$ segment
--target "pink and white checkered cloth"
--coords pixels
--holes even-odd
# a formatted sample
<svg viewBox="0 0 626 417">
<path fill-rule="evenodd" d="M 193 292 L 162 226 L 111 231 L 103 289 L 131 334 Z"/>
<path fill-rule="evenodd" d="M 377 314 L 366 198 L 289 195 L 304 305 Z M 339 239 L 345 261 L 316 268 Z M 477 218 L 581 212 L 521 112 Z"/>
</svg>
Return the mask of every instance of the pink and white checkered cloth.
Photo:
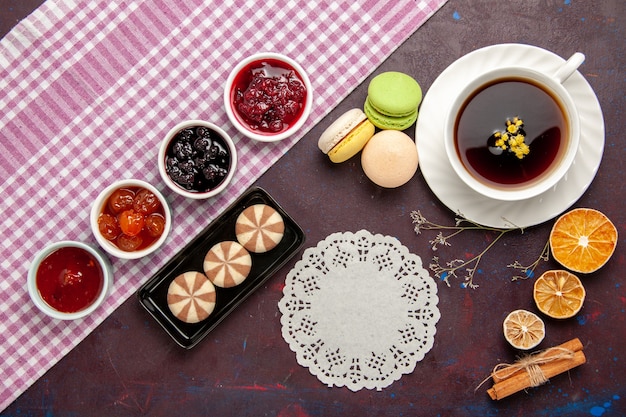
<svg viewBox="0 0 626 417">
<path fill-rule="evenodd" d="M 125 0 L 107 1 L 85 0 L 49 0 L 0 41 L 0 186 L 2 219 L 0 301 L 1 411 L 76 345 L 158 269 L 247 188 L 364 79 L 447 0 L 347 1 L 302 2 L 291 0 L 223 2 L 219 1 Z M 72 239 L 95 244 L 87 222 L 91 203 L 103 186 L 122 178 L 142 178 L 162 189 L 172 206 L 174 226 L 166 245 L 155 255 L 136 261 L 113 260 L 116 281 L 111 295 L 96 315 L 73 323 L 54 320 L 42 315 L 29 300 L 26 287 L 27 269 L 34 254 L 53 241 Z M 240 135 L 229 123 L 222 104 L 223 86 L 231 68 L 243 57 L 259 51 L 275 51 L 291 56 L 307 70 L 314 88 L 314 107 L 310 118 L 298 135 L 277 144 L 256 143 Z M 178 121 L 197 118 L 211 121 L 225 128 L 235 141 L 240 155 L 238 170 L 231 186 L 217 199 L 201 202 L 187 200 L 168 191 L 160 181 L 156 161 L 160 139 Z"/>
</svg>

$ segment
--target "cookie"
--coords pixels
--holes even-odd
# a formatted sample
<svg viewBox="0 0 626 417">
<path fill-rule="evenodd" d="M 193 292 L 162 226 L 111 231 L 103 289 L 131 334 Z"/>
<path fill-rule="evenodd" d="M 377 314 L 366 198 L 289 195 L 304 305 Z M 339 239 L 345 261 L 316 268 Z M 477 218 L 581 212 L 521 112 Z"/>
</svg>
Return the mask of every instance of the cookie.
<svg viewBox="0 0 626 417">
<path fill-rule="evenodd" d="M 415 174 L 417 170 L 419 161 L 418 152 L 414 141 L 409 136 L 402 132 L 394 130 L 383 130 L 374 135 L 364 148 L 361 155 L 361 163 L 363 171 L 370 180 L 379 186 L 387 188 L 395 188 L 403 185 L 409 181 Z"/>
<path fill-rule="evenodd" d="M 235 227 L 235 232 L 239 243 L 248 250 L 255 253 L 263 253 L 275 248 L 282 239 L 284 234 L 285 226 L 282 216 L 273 208 L 268 205 L 262 204 L 257 204 L 247 208 L 238 216 Z"/>
<path fill-rule="evenodd" d="M 223 241 L 213 246 L 206 254 L 203 265 L 205 273 L 211 282 L 218 287 L 227 288 L 238 285 L 246 279 L 250 272 L 252 261 L 251 257 L 247 250 L 237 242 L 231 241 Z"/>
<path fill-rule="evenodd" d="M 167 303 L 170 310 L 175 317 L 184 322 L 189 323 L 196 323 L 208 318 L 215 308 L 216 296 L 215 287 L 207 278 L 204 274 L 193 271 L 189 271 L 178 276 L 169 284 L 167 295 Z"/>
<path fill-rule="evenodd" d="M 359 109 L 351 109 L 342 115 L 337 119 L 323 132 L 318 141 L 318 147 L 323 153 L 327 154 L 330 160 L 335 163 L 343 162 L 351 158 L 363 149 L 368 140 L 375 134 L 375 126 L 370 122 L 364 112 Z"/>
<path fill-rule="evenodd" d="M 420 85 L 410 75 L 395 71 L 388 71 L 375 76 L 368 85 L 368 93 L 364 107 L 364 111 L 371 123 L 382 130 L 404 130 L 414 124 L 418 116 L 418 107 L 422 99 L 422 93 Z"/>
</svg>

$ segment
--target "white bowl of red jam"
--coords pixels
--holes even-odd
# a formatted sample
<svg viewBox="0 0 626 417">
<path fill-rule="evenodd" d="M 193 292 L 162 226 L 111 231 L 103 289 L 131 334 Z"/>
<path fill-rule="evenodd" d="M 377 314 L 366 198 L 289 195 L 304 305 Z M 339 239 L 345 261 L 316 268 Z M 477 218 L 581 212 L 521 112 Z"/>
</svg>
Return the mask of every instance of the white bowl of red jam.
<svg viewBox="0 0 626 417">
<path fill-rule="evenodd" d="M 232 124 L 244 135 L 254 140 L 262 142 L 276 142 L 291 136 L 302 127 L 311 112 L 313 95 L 311 83 L 305 71 L 296 61 L 282 54 L 270 52 L 263 52 L 248 57 L 236 65 L 227 78 L 224 94 L 224 103 L 226 112 Z"/>
<path fill-rule="evenodd" d="M 215 124 L 201 120 L 188 120 L 177 124 L 170 129 L 161 143 L 158 155 L 158 166 L 160 174 L 163 180 L 170 189 L 183 196 L 193 199 L 206 199 L 221 193 L 229 184 L 235 173 L 237 165 L 237 153 L 234 143 L 228 134 Z"/>
<path fill-rule="evenodd" d="M 38 309 L 52 318 L 63 320 L 73 320 L 82 318 L 90 314 L 103 303 L 113 284 L 113 277 L 112 268 L 108 259 L 98 250 L 91 246 L 81 242 L 73 241 L 62 241 L 47 246 L 36 255 L 29 269 L 27 281 L 28 291 L 31 299 Z"/>
<path fill-rule="evenodd" d="M 91 209 L 90 218 L 91 229 L 99 245 L 108 253 L 118 258 L 125 259 L 137 259 L 152 253 L 162 246 L 170 231 L 172 222 L 170 210 L 166 200 L 160 192 L 152 185 L 142 180 L 135 179 L 119 180 L 105 188 L 97 197 Z"/>
</svg>

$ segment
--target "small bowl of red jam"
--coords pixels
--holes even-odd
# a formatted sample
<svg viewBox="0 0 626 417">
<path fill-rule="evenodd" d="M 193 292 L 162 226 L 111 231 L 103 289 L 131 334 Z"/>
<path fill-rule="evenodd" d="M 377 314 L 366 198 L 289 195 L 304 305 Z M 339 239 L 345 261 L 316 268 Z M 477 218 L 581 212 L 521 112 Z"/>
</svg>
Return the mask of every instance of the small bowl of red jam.
<svg viewBox="0 0 626 417">
<path fill-rule="evenodd" d="M 200 120 L 189 120 L 180 123 L 173 127 L 166 135 L 160 146 L 158 158 L 158 164 L 160 175 L 168 187 L 179 194 L 192 199 L 205 199 L 219 194 L 227 187 L 235 173 L 237 162 L 237 154 L 235 146 L 229 135 L 222 129 L 212 123 Z"/>
<path fill-rule="evenodd" d="M 97 197 L 92 207 L 90 215 L 90 224 L 94 235 L 99 245 L 108 253 L 118 258 L 125 259 L 137 259 L 154 252 L 164 243 L 171 228 L 171 215 L 169 207 L 164 197 L 154 186 L 144 181 L 136 179 L 129 179 L 115 182 L 104 189 Z"/>
<path fill-rule="evenodd" d="M 312 106 L 312 88 L 310 80 L 301 66 L 292 59 L 282 54 L 266 52 L 255 54 L 241 61 L 231 72 L 227 80 L 224 93 L 224 103 L 227 114 L 231 122 L 242 134 L 256 141 L 267 142 L 279 141 L 291 136 L 303 126 L 309 116 Z"/>
<path fill-rule="evenodd" d="M 87 316 L 99 307 L 104 301 L 113 284 L 113 277 L 112 268 L 108 259 L 98 250 L 91 246 L 81 242 L 71 241 L 62 241 L 47 246 L 36 255 L 30 267 L 27 280 L 28 292 L 34 304 L 43 312 L 53 318 L 64 320 L 73 320 Z"/>
</svg>

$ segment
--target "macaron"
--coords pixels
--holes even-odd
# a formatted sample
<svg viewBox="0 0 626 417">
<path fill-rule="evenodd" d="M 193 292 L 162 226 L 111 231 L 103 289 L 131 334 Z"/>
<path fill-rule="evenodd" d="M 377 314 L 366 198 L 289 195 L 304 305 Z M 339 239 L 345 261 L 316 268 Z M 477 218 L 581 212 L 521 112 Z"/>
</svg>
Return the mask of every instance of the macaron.
<svg viewBox="0 0 626 417">
<path fill-rule="evenodd" d="M 422 91 L 416 80 L 407 74 L 395 71 L 388 71 L 375 76 L 368 85 L 368 95 L 365 102 L 364 111 L 370 121 L 377 127 L 384 130 L 403 130 L 411 126 L 416 121 L 418 114 L 418 107 L 422 99 Z"/>
<path fill-rule="evenodd" d="M 367 177 L 373 182 L 378 185 L 385 188 L 396 188 L 406 183 L 413 177 L 417 170 L 418 166 L 418 157 L 417 148 L 414 141 L 406 134 L 397 130 L 384 130 L 375 134 L 366 145 L 363 150 L 361 156 L 361 160 L 362 168 Z"/>
<path fill-rule="evenodd" d="M 347 111 L 332 123 L 321 135 L 318 141 L 318 147 L 323 153 L 327 154 L 330 160 L 335 163 L 341 163 L 351 158 L 363 149 L 366 144 L 374 134 L 375 128 L 363 111 L 355 108 Z"/>
<path fill-rule="evenodd" d="M 408 128 L 416 122 L 418 114 L 417 110 L 410 114 L 405 116 L 394 116 L 383 114 L 372 107 L 369 100 L 366 100 L 364 107 L 365 113 L 370 121 L 377 127 L 384 130 L 404 130 Z"/>
</svg>

